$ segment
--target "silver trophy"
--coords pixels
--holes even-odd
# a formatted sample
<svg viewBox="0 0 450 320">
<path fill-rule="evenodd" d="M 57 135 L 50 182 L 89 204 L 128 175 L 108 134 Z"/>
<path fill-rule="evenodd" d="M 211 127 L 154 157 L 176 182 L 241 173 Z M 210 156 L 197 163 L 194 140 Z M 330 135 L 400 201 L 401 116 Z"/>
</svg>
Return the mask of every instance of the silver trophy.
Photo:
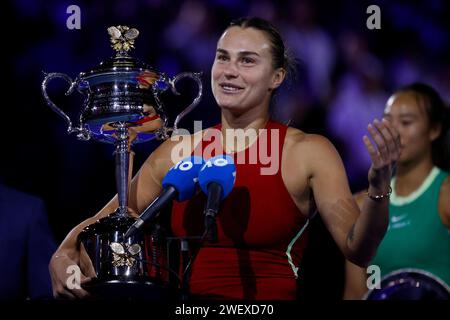
<svg viewBox="0 0 450 320">
<path fill-rule="evenodd" d="M 164 250 L 160 230 L 156 228 L 144 234 L 138 234 L 124 240 L 124 234 L 135 221 L 128 208 L 128 197 L 132 159 L 131 145 L 154 139 L 166 139 L 177 129 L 180 120 L 197 106 L 202 96 L 201 73 L 181 73 L 171 78 L 127 54 L 134 46 L 134 42 L 139 34 L 138 30 L 124 26 L 108 27 L 112 47 L 116 52 L 115 56 L 101 63 L 88 72 L 81 72 L 75 80 L 62 73 L 51 73 L 46 75 L 42 85 L 42 92 L 48 105 L 67 122 L 69 134 L 75 133 L 79 140 L 93 140 L 115 144 L 116 178 L 119 207 L 108 216 L 85 228 L 78 237 L 78 243 L 89 257 L 97 277 L 85 285 L 88 290 L 101 297 L 134 297 L 154 299 L 164 299 L 168 293 L 167 277 L 170 271 L 164 263 Z M 191 104 L 176 117 L 172 127 L 169 126 L 168 121 L 160 95 L 170 88 L 174 94 L 179 95 L 175 84 L 182 78 L 194 79 L 198 87 L 198 94 Z M 73 124 L 69 116 L 52 102 L 47 93 L 48 82 L 56 78 L 63 78 L 70 86 L 65 95 L 69 95 L 76 90 L 84 96 L 84 104 L 77 125 Z"/>
</svg>

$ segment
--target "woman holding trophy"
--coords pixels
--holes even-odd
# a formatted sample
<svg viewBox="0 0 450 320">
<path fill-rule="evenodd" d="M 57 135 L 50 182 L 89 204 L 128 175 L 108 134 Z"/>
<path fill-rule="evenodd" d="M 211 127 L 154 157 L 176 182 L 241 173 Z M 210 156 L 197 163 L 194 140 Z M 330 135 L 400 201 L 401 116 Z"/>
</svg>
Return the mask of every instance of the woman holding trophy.
<svg viewBox="0 0 450 320">
<path fill-rule="evenodd" d="M 373 161 L 368 174 L 369 186 L 360 210 L 352 197 L 341 158 L 331 143 L 324 137 L 310 134 L 276 123 L 270 119 L 269 108 L 274 93 L 283 82 L 290 67 L 284 44 L 277 30 L 267 21 L 257 18 L 233 21 L 219 39 L 212 71 L 212 92 L 221 111 L 221 124 L 214 128 L 223 132 L 222 138 L 216 141 L 225 153 L 234 157 L 251 152 L 263 129 L 277 134 L 269 134 L 266 143 L 270 146 L 279 165 L 277 170 L 271 174 L 261 174 L 262 162 L 259 158 L 253 163 L 236 163 L 236 180 L 233 190 L 223 202 L 217 218 L 217 243 L 203 244 L 192 263 L 189 287 L 192 298 L 210 299 L 295 300 L 297 295 L 296 282 L 298 267 L 306 241 L 308 220 L 317 209 L 340 249 L 347 259 L 360 266 L 366 266 L 372 259 L 388 225 L 388 200 L 391 192 L 390 183 L 393 165 L 400 155 L 400 139 L 396 129 L 386 120 L 372 122 L 368 127 L 369 135 L 362 138 Z M 170 138 L 159 146 L 148 158 L 132 181 L 128 207 L 140 214 L 162 191 L 161 181 L 176 161 L 173 156 L 174 150 L 206 150 L 211 142 L 206 139 L 209 128 L 180 141 Z M 83 274 L 81 279 L 82 285 L 96 275 L 87 256 L 77 244 L 77 237 L 83 228 L 114 211 L 119 204 L 116 196 L 97 214 L 78 225 L 69 233 L 52 258 L 50 268 L 55 297 L 83 298 L 89 295 L 83 288 L 70 289 L 67 284 L 67 268 L 72 265 L 79 265 Z M 192 200 L 174 204 L 171 220 L 173 235 L 180 237 L 196 234 L 203 226 L 202 212 L 206 198 L 196 194 Z M 226 130 L 254 130 L 259 134 L 253 139 L 241 141 L 236 145 L 234 140 L 226 140 Z"/>
</svg>

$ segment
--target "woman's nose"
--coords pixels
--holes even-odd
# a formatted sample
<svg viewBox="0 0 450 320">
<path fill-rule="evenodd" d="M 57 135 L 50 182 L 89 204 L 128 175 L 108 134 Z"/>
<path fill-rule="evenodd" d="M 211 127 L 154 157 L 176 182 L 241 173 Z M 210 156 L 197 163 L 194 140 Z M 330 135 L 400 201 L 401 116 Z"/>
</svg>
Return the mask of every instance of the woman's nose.
<svg viewBox="0 0 450 320">
<path fill-rule="evenodd" d="M 239 75 L 238 71 L 236 67 L 233 63 L 229 63 L 224 70 L 224 75 L 228 78 L 235 78 Z"/>
<path fill-rule="evenodd" d="M 405 140 L 404 136 L 405 134 L 403 128 L 400 126 L 398 126 L 394 128 L 397 130 L 397 131 L 399 135 L 401 145 L 403 146 L 404 144 L 404 138 Z"/>
</svg>

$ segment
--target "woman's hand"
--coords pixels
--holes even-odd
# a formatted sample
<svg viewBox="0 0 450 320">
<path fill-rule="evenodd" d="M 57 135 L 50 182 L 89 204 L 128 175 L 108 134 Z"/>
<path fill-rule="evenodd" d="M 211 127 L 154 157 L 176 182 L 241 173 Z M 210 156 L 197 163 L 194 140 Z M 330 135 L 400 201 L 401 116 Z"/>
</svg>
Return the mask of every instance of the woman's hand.
<svg viewBox="0 0 450 320">
<path fill-rule="evenodd" d="M 82 299 L 87 298 L 91 295 L 87 291 L 82 288 L 83 284 L 95 277 L 94 269 L 90 260 L 85 250 L 81 248 L 81 251 L 71 255 L 71 257 L 66 253 L 60 253 L 56 252 L 52 257 L 49 264 L 49 270 L 51 278 L 54 297 L 58 299 Z M 78 258 L 73 258 L 73 256 L 78 256 Z M 75 273 L 79 272 L 79 276 L 80 277 Z M 76 260 L 80 260 L 78 264 Z M 89 276 L 84 275 L 85 272 Z"/>
<path fill-rule="evenodd" d="M 400 136 L 396 129 L 384 118 L 381 122 L 376 119 L 368 126 L 368 130 L 373 142 L 369 138 L 366 134 L 363 138 L 363 140 L 372 160 L 372 163 L 368 173 L 369 187 L 378 194 L 386 194 L 389 188 L 390 182 L 395 165 L 400 156 L 401 148 Z"/>
</svg>

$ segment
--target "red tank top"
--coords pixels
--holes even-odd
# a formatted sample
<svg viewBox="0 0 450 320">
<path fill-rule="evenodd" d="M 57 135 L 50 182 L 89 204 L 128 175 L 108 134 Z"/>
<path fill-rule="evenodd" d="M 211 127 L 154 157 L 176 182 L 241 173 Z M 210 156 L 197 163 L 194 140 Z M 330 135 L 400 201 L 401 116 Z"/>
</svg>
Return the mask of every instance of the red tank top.
<svg viewBox="0 0 450 320">
<path fill-rule="evenodd" d="M 270 120 L 266 125 L 266 130 L 261 130 L 256 141 L 244 151 L 232 154 L 236 165 L 236 180 L 233 190 L 222 202 L 217 218 L 217 227 L 218 243 L 203 242 L 192 265 L 192 271 L 189 283 L 191 293 L 194 297 L 205 299 L 296 300 L 297 275 L 298 267 L 305 247 L 307 235 L 305 231 L 308 222 L 295 205 L 284 184 L 281 173 L 281 156 L 287 127 Z M 172 212 L 172 230 L 175 236 L 200 236 L 203 232 L 203 211 L 206 201 L 206 196 L 200 192 L 190 200 L 179 203 L 174 201 Z M 223 152 L 220 139 L 208 142 L 208 130 L 194 152 L 207 159 Z M 270 165 L 279 168 L 272 174 L 267 175 Z M 268 154 L 272 160 L 271 165 L 268 161 Z M 220 130 L 221 125 L 214 127 Z"/>
</svg>

